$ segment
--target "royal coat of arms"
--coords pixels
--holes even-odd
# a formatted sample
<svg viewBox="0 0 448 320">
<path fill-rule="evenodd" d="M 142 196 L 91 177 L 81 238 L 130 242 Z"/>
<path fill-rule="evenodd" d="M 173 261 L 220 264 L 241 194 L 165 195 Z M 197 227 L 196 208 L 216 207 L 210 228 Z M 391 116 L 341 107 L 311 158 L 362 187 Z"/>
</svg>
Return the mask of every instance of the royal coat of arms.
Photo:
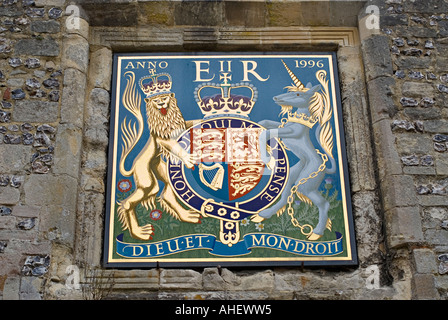
<svg viewBox="0 0 448 320">
<path fill-rule="evenodd" d="M 357 260 L 353 231 L 345 155 L 334 54 L 210 54 L 187 54 L 115 55 L 111 120 L 110 151 L 104 261 L 106 266 L 179 266 L 242 265 L 355 264 Z"/>
</svg>

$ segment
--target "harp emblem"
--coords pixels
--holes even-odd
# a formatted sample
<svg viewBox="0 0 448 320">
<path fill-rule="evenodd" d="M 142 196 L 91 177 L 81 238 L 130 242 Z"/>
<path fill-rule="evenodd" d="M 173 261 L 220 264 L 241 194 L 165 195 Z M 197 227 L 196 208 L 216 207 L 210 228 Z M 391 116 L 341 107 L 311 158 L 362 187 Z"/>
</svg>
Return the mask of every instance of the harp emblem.
<svg viewBox="0 0 448 320">
<path fill-rule="evenodd" d="M 216 163 L 210 166 L 201 163 L 198 165 L 199 169 L 199 174 L 201 182 L 212 190 L 216 191 L 222 188 L 224 177 L 224 168 L 220 163 Z"/>
</svg>

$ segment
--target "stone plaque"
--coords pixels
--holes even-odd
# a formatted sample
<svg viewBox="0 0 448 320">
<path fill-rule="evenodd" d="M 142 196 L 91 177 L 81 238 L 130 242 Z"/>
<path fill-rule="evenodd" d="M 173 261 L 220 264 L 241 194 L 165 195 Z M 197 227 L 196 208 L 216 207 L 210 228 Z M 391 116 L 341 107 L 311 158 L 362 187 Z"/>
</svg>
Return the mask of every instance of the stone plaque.
<svg viewBox="0 0 448 320">
<path fill-rule="evenodd" d="M 112 97 L 104 258 L 105 267 L 259 266 L 330 265 L 357 265 L 356 247 L 354 236 L 335 54 L 331 53 L 246 53 L 183 53 L 179 54 L 116 54 L 114 58 L 113 91 Z"/>
</svg>

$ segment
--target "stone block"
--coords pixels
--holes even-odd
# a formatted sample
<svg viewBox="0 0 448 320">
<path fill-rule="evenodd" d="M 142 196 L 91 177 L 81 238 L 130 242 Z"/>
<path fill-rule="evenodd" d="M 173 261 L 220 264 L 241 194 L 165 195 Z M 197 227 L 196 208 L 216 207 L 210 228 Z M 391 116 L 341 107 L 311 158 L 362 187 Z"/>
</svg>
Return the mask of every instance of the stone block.
<svg viewBox="0 0 448 320">
<path fill-rule="evenodd" d="M 76 69 L 70 68 L 65 70 L 64 75 L 64 82 L 63 80 L 64 88 L 62 93 L 61 114 L 61 123 L 69 123 L 74 125 L 82 129 L 83 124 L 84 114 L 84 106 L 86 82 L 86 78 L 85 74 Z"/>
<path fill-rule="evenodd" d="M 358 192 L 353 194 L 352 198 L 352 202 L 355 226 L 356 234 L 364 236 L 358 237 L 357 241 L 358 251 L 358 257 L 360 261 L 369 261 L 369 263 L 380 263 L 382 258 L 379 251 L 379 246 L 382 241 L 381 233 L 377 232 L 371 232 L 371 230 L 381 230 L 382 226 L 382 221 L 380 214 L 379 204 L 380 200 L 378 196 L 373 192 Z"/>
<path fill-rule="evenodd" d="M 20 198 L 20 193 L 19 189 L 7 187 L 0 187 L 0 204 L 5 205 L 13 205 L 18 203 Z"/>
<path fill-rule="evenodd" d="M 103 150 L 100 150 L 94 149 L 89 151 L 86 155 L 83 165 L 84 168 L 96 171 L 102 173 L 106 172 L 107 162 L 106 156 L 106 152 Z"/>
<path fill-rule="evenodd" d="M 403 172 L 404 174 L 415 175 L 433 175 L 437 172 L 436 171 L 434 167 L 416 167 L 412 166 L 414 167 L 405 167 L 403 168 Z"/>
<path fill-rule="evenodd" d="M 367 111 L 363 108 L 366 104 L 365 99 L 356 99 L 356 95 L 344 100 L 344 122 L 346 125 L 345 138 L 348 158 L 352 160 L 349 163 L 352 193 L 363 190 L 371 190 L 376 188 L 371 144 L 371 135 L 365 132 L 370 132 L 369 128 Z"/>
<path fill-rule="evenodd" d="M 113 26 L 126 27 L 133 26 L 137 25 L 138 21 L 138 14 L 139 10 L 137 2 L 130 3 L 125 1 L 114 1 L 115 3 L 106 2 L 98 1 L 93 1 L 88 3 L 83 4 L 83 9 L 87 12 L 95 12 L 95 14 L 89 15 L 89 21 L 91 26 Z M 121 2 L 123 3 L 116 3 Z"/>
<path fill-rule="evenodd" d="M 438 269 L 434 252 L 432 250 L 424 248 L 413 249 L 413 256 L 416 268 L 417 273 L 428 274 L 434 274 L 436 273 Z"/>
<path fill-rule="evenodd" d="M 19 294 L 20 290 L 20 277 L 9 276 L 5 281 L 3 289 L 3 300 L 20 300 Z"/>
<path fill-rule="evenodd" d="M 229 290 L 240 291 L 270 291 L 274 289 L 275 285 L 274 273 L 270 270 L 266 270 L 258 272 L 251 274 L 239 274 L 241 275 L 233 274 L 231 277 L 233 282 L 227 282 L 231 285 Z M 229 277 L 228 273 L 225 277 Z"/>
<path fill-rule="evenodd" d="M 11 6 L 3 6 L 1 7 L 0 8 L 0 16 L 15 17 L 21 16 L 23 13 L 23 9 L 19 7 Z"/>
<path fill-rule="evenodd" d="M 51 205 L 58 206 L 64 206 L 72 209 L 76 208 L 77 186 L 77 179 L 65 175 L 57 176 L 47 174 L 45 175 L 30 175 L 23 185 L 25 194 L 25 204 L 33 206 L 47 206 Z"/>
<path fill-rule="evenodd" d="M 87 174 L 83 174 L 81 178 L 81 185 L 83 190 L 88 191 L 92 191 L 99 192 L 103 193 L 105 190 L 104 182 L 104 178 L 102 177 L 98 177 L 88 176 Z"/>
<path fill-rule="evenodd" d="M 401 154 L 431 154 L 434 149 L 432 140 L 430 136 L 418 134 L 414 132 L 404 132 L 402 133 L 395 133 L 396 139 L 396 150 Z"/>
<path fill-rule="evenodd" d="M 28 165 L 29 165 L 32 151 L 32 147 L 30 145 L 14 144 L 0 144 L 0 173 L 16 173 L 23 172 Z"/>
<path fill-rule="evenodd" d="M 14 216 L 0 216 L 0 229 L 7 229 L 11 230 L 15 228 L 16 224 L 16 217 Z"/>
<path fill-rule="evenodd" d="M 98 235 L 99 230 L 102 230 L 104 223 L 102 217 L 105 204 L 104 194 L 96 192 L 88 192 L 84 191 L 79 193 L 78 200 L 78 211 L 82 216 L 81 221 L 77 223 L 82 224 L 85 235 L 86 236 L 78 238 L 77 245 L 78 254 L 87 263 L 92 266 L 100 265 L 102 250 L 102 243 L 101 239 Z"/>
<path fill-rule="evenodd" d="M 331 17 L 330 14 L 330 1 L 321 2 L 307 1 L 303 1 L 301 4 L 301 9 L 303 25 L 310 26 L 326 26 L 330 24 Z"/>
<path fill-rule="evenodd" d="M 382 180 L 381 187 L 384 209 L 388 210 L 395 207 L 404 207 L 417 205 L 417 199 L 413 180 L 411 176 L 405 175 L 389 175 Z M 409 187 L 402 187 L 407 186 Z"/>
<path fill-rule="evenodd" d="M 223 278 L 219 274 L 218 269 L 216 268 L 205 268 L 202 275 L 202 285 L 204 290 L 209 290 L 213 291 L 220 290 L 226 290 L 227 288 L 227 284 Z"/>
<path fill-rule="evenodd" d="M 391 58 L 389 52 L 389 40 L 387 36 L 381 35 L 374 35 L 364 40 L 363 40 L 361 44 L 364 57 L 364 65 L 366 77 L 368 81 L 376 78 L 382 76 L 391 76 L 393 72 Z"/>
<path fill-rule="evenodd" d="M 426 57 L 404 56 L 400 56 L 400 57 L 394 60 L 394 64 L 399 68 L 397 69 L 428 69 L 431 63 L 431 59 L 430 57 Z"/>
<path fill-rule="evenodd" d="M 11 78 L 7 80 L 7 85 L 13 87 L 22 87 L 24 85 L 25 81 L 24 79 L 18 78 Z"/>
<path fill-rule="evenodd" d="M 109 112 L 109 103 L 110 99 L 109 92 L 103 89 L 95 88 L 91 91 L 87 105 L 85 127 L 85 138 L 87 142 L 93 145 L 98 145 L 104 147 L 108 146 L 109 134 L 108 136 Z"/>
<path fill-rule="evenodd" d="M 415 274 L 413 278 L 413 290 L 414 298 L 418 300 L 433 300 L 441 298 L 440 297 L 435 285 L 434 275 L 424 274 Z"/>
<path fill-rule="evenodd" d="M 138 16 L 138 20 L 139 24 L 148 25 L 173 25 L 174 21 L 173 10 L 173 2 L 166 1 L 162 2 L 148 1 L 150 2 L 141 2 L 139 5 Z"/>
<path fill-rule="evenodd" d="M 41 33 L 56 33 L 60 32 L 60 26 L 59 22 L 52 20 L 48 20 L 50 21 L 32 21 L 30 24 L 30 29 L 32 32 Z"/>
<path fill-rule="evenodd" d="M 14 252 L 23 252 L 29 255 L 46 255 L 50 253 L 52 245 L 51 241 L 45 240 L 40 241 L 33 238 L 33 242 L 28 239 L 19 239 L 19 237 L 14 237 L 16 238 L 8 242 L 8 248 Z M 20 232 L 24 234 L 30 232 Z"/>
<path fill-rule="evenodd" d="M 109 276 L 113 276 L 114 282 L 113 290 L 151 290 L 157 290 L 159 287 L 159 272 L 155 268 L 150 270 L 123 270 L 115 271 Z"/>
<path fill-rule="evenodd" d="M 413 119 L 424 120 L 431 120 L 438 119 L 441 117 L 440 110 L 437 108 L 426 108 L 423 110 L 419 108 L 405 108 L 404 112 L 406 116 L 410 119 L 415 120 Z"/>
<path fill-rule="evenodd" d="M 437 30 L 434 28 L 425 27 L 419 26 L 397 26 L 396 29 L 397 35 L 405 37 L 422 38 L 433 38 L 437 37 Z"/>
<path fill-rule="evenodd" d="M 57 174 L 66 174 L 75 178 L 78 178 L 80 164 L 82 137 L 82 130 L 72 125 L 65 124 L 59 126 L 56 138 L 54 159 L 53 172 Z"/>
<path fill-rule="evenodd" d="M 58 115 L 59 103 L 57 102 L 40 101 L 32 100 L 21 100 L 16 102 L 14 110 L 12 117 L 13 121 L 34 123 L 38 122 L 43 123 L 47 123 L 56 122 L 58 119 Z"/>
<path fill-rule="evenodd" d="M 86 39 L 78 35 L 69 35 L 65 37 L 64 36 L 62 53 L 63 69 L 71 68 L 75 68 L 84 73 L 88 72 L 87 71 L 89 59 L 89 44 Z"/>
<path fill-rule="evenodd" d="M 398 111 L 398 109 L 393 100 L 393 93 L 392 89 L 395 85 L 395 79 L 392 77 L 379 77 L 372 80 L 367 83 L 369 101 L 372 119 L 373 124 L 379 120 L 392 118 Z"/>
<path fill-rule="evenodd" d="M 97 88 L 101 88 L 109 91 L 111 83 L 112 57 L 112 51 L 106 47 L 102 47 L 102 48 L 92 51 L 90 56 L 89 71 L 89 86 Z"/>
<path fill-rule="evenodd" d="M 300 281 L 304 278 L 300 274 L 293 272 L 280 271 L 276 271 L 275 274 L 275 290 L 276 292 L 283 291 L 287 291 L 292 293 L 303 289 L 303 281 Z"/>
<path fill-rule="evenodd" d="M 57 242 L 71 247 L 74 245 L 75 233 L 76 207 L 72 200 L 68 200 L 64 205 L 46 205 L 41 207 L 40 214 L 39 231 L 42 235 L 51 240 L 57 240 Z M 71 197 L 76 199 L 77 190 L 71 190 L 76 193 Z M 64 197 L 68 199 L 68 196 Z"/>
<path fill-rule="evenodd" d="M 60 52 L 60 48 L 58 42 L 52 39 L 42 39 L 44 40 L 36 39 L 23 39 L 16 42 L 14 46 L 14 50 L 15 54 L 20 55 L 45 56 L 53 57 L 58 56 Z"/>
<path fill-rule="evenodd" d="M 447 176 L 448 174 L 448 153 L 442 153 L 444 154 L 439 154 L 435 163 L 436 171 L 437 175 L 443 176 Z"/>
<path fill-rule="evenodd" d="M 431 120 L 425 121 L 425 131 L 431 133 L 437 133 L 448 134 L 448 121 L 444 119 L 438 119 L 436 120 Z"/>
<path fill-rule="evenodd" d="M 438 246 L 445 246 L 448 242 L 448 233 L 444 230 L 439 227 L 440 225 L 442 223 L 438 223 L 440 224 L 435 228 L 430 229 L 426 229 L 424 233 L 425 239 L 426 242 Z"/>
<path fill-rule="evenodd" d="M 423 14 L 425 13 L 430 14 L 443 13 L 447 11 L 448 11 L 448 5 L 446 2 L 437 0 L 433 0 L 417 1 L 413 0 L 415 1 L 403 1 L 403 8 L 405 12 Z"/>
<path fill-rule="evenodd" d="M 61 7 L 64 6 L 65 2 L 65 0 L 34 0 L 34 2 L 36 7 L 51 6 Z"/>
<path fill-rule="evenodd" d="M 447 196 L 445 195 L 420 195 L 422 196 L 418 196 L 418 201 L 420 205 L 428 207 L 435 206 L 446 206 L 447 202 Z"/>
<path fill-rule="evenodd" d="M 423 235 L 421 222 L 421 218 L 418 206 L 413 206 L 411 207 L 404 207 L 392 208 L 385 213 L 387 231 L 387 237 L 389 245 L 392 248 L 423 241 Z"/>
<path fill-rule="evenodd" d="M 40 292 L 42 291 L 42 287 L 44 280 L 40 278 L 36 277 L 22 277 L 20 288 L 20 300 L 42 300 L 42 297 Z"/>
<path fill-rule="evenodd" d="M 301 2 L 295 2 L 283 3 L 279 2 L 275 4 L 271 2 L 266 5 L 267 24 L 274 27 L 277 26 L 298 26 L 303 25 L 302 16 Z M 264 17 L 264 12 L 258 19 L 265 20 L 260 17 Z M 238 3 L 234 3 L 234 7 L 238 7 Z M 227 3 L 226 4 L 226 11 L 228 10 Z"/>
<path fill-rule="evenodd" d="M 433 85 L 429 83 L 417 82 L 404 82 L 402 86 L 402 92 L 403 96 L 408 97 L 417 98 L 421 98 L 427 96 L 433 96 L 434 94 L 434 89 L 435 89 Z"/>
<path fill-rule="evenodd" d="M 268 292 L 273 290 L 275 286 L 274 273 L 272 270 L 264 270 L 266 271 L 257 272 L 256 274 L 244 277 L 241 277 L 241 289 L 245 290 L 254 291 L 264 291 Z"/>
<path fill-rule="evenodd" d="M 172 289 L 176 290 L 183 289 L 195 289 L 197 290 L 202 288 L 202 276 L 200 273 L 193 270 L 183 269 L 179 270 L 171 269 L 163 269 L 160 274 L 160 289 Z"/>
<path fill-rule="evenodd" d="M 181 1 L 183 2 L 176 2 L 174 9 L 174 24 L 177 25 L 204 26 L 216 26 L 221 25 L 222 21 L 222 11 L 221 2 L 217 1 L 204 2 L 202 1 L 187 2 Z"/>
<path fill-rule="evenodd" d="M 66 33 L 69 34 L 75 34 L 80 36 L 87 40 L 89 39 L 89 31 L 90 27 L 88 22 L 85 20 L 81 18 L 80 18 L 76 21 L 80 24 L 75 27 L 71 28 L 66 28 Z M 71 24 L 69 23 L 71 22 L 66 20 L 66 24 Z"/>
<path fill-rule="evenodd" d="M 224 2 L 224 13 L 226 21 L 226 25 L 238 26 L 251 27 L 262 27 L 265 25 L 266 11 L 265 3 L 261 2 Z M 289 10 L 289 12 L 293 12 L 293 10 Z M 285 16 L 285 20 L 287 19 Z"/>
<path fill-rule="evenodd" d="M 389 120 L 385 119 L 377 122 L 373 124 L 373 128 L 374 140 L 376 148 L 378 162 L 377 164 L 379 172 L 380 179 L 387 175 L 397 174 L 401 174 L 402 170 L 401 166 L 400 159 L 396 150 L 395 142 L 395 138 L 392 133 Z"/>
<path fill-rule="evenodd" d="M 386 26 L 393 26 L 404 25 L 408 25 L 408 15 L 404 14 L 395 14 L 393 15 L 383 15 L 380 17 L 380 21 L 381 27 Z"/>
<path fill-rule="evenodd" d="M 4 239 L 8 239 L 3 236 L 8 235 L 10 237 L 4 252 L 1 254 L 0 265 L 0 277 L 6 275 L 6 277 L 13 277 L 20 274 L 21 270 L 23 266 L 23 257 L 21 253 L 23 252 L 23 248 L 18 247 L 14 246 L 14 242 L 23 242 L 15 240 L 23 234 L 30 234 L 30 232 L 18 232 L 15 230 L 8 231 L 4 230 L 0 230 L 0 236 Z M 3 284 L 3 294 L 6 290 L 6 284 Z M 34 240 L 33 238 L 29 238 L 26 242 L 30 243 L 29 242 Z M 0 293 L 2 288 L 2 284 L 0 282 Z"/>
<path fill-rule="evenodd" d="M 339 27 L 339 26 L 352 27 L 360 27 L 358 23 L 359 15 L 365 3 L 358 1 L 329 1 L 329 25 Z M 293 1 L 288 3 L 294 3 Z M 306 12 L 303 13 L 306 14 Z"/>
<path fill-rule="evenodd" d="M 370 132 L 370 119 L 367 102 L 365 96 L 365 88 L 364 79 L 362 79 L 362 65 L 360 59 L 360 53 L 358 47 L 341 47 L 338 53 L 338 61 L 340 69 L 340 78 L 343 85 L 341 89 L 343 104 L 343 114 L 345 126 L 345 135 L 347 150 L 350 159 L 356 159 L 349 162 L 352 187 L 352 192 L 374 189 L 375 185 L 371 144 L 371 136 L 365 132 Z"/>
<path fill-rule="evenodd" d="M 442 56 L 437 56 L 436 59 L 436 69 L 440 72 L 448 72 L 448 57 Z"/>
</svg>

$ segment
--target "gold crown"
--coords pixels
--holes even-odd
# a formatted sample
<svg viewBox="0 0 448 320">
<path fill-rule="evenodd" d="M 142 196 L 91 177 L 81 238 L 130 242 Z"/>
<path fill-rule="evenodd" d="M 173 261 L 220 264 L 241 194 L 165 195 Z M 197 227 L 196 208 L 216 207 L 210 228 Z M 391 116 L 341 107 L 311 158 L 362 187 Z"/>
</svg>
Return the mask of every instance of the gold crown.
<svg viewBox="0 0 448 320">
<path fill-rule="evenodd" d="M 223 84 L 207 83 L 197 86 L 194 92 L 196 101 L 204 116 L 204 118 L 225 115 L 248 117 L 258 97 L 258 92 L 255 86 L 249 83 L 241 82 L 243 83 L 229 84 L 225 80 Z"/>
<path fill-rule="evenodd" d="M 317 118 L 313 118 L 303 113 L 298 114 L 296 113 L 288 113 L 288 122 L 294 122 L 305 125 L 306 126 L 310 128 L 311 128 L 315 125 L 318 120 Z"/>
<path fill-rule="evenodd" d="M 140 87 L 147 97 L 151 97 L 156 95 L 165 94 L 171 93 L 172 82 L 171 77 L 168 73 L 164 73 L 151 76 L 147 76 L 140 79 L 139 84 Z"/>
</svg>

